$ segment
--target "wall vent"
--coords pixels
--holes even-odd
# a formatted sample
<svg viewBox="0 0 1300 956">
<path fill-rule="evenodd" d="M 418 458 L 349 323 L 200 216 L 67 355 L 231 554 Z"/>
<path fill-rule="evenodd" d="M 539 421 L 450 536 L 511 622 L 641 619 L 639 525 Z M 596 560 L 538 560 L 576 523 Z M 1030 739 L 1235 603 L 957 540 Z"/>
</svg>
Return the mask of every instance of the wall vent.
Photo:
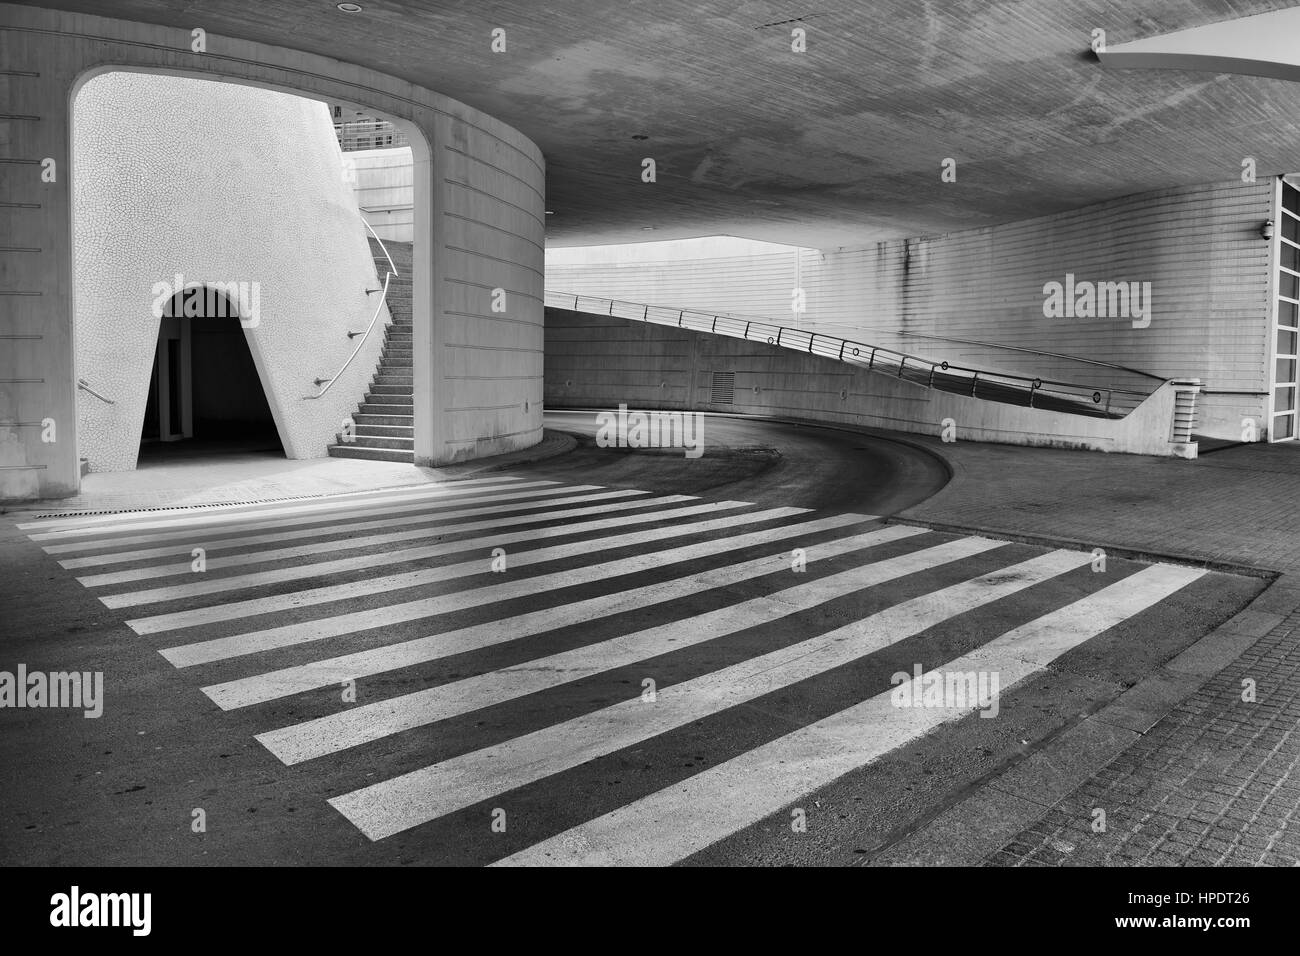
<svg viewBox="0 0 1300 956">
<path fill-rule="evenodd" d="M 712 371 L 710 404 L 734 404 L 735 372 L 726 372 Z"/>
</svg>

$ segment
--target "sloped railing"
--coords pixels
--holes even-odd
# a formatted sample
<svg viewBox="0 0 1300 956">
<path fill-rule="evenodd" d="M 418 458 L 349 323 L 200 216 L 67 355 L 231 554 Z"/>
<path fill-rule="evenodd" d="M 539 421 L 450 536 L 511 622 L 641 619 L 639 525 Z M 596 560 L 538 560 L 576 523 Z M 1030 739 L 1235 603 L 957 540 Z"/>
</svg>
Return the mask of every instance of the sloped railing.
<svg viewBox="0 0 1300 956">
<path fill-rule="evenodd" d="M 1122 372 L 1152 382 L 1149 390 L 1107 382 L 1070 382 L 970 367 L 807 330 L 791 328 L 763 321 L 692 310 L 682 310 L 584 295 L 547 291 L 544 300 L 547 307 L 611 316 L 756 341 L 844 362 L 921 386 L 990 401 L 1099 418 L 1122 419 L 1143 402 L 1166 380 L 1160 377 L 1115 365 L 1087 360 L 1087 364 Z"/>
<path fill-rule="evenodd" d="M 363 222 L 366 228 L 378 243 L 388 262 L 388 271 L 384 278 L 382 289 L 366 290 L 368 294 L 377 290 L 382 293 L 369 324 L 363 332 L 347 332 L 349 339 L 360 336 L 360 339 L 347 359 L 332 378 L 317 377 L 313 382 L 320 390 L 317 394 L 304 396 L 304 399 L 315 400 L 324 396 L 350 365 L 365 343 L 374 327 L 385 305 L 391 279 L 400 277 L 391 256 L 382 242 L 368 223 Z"/>
</svg>

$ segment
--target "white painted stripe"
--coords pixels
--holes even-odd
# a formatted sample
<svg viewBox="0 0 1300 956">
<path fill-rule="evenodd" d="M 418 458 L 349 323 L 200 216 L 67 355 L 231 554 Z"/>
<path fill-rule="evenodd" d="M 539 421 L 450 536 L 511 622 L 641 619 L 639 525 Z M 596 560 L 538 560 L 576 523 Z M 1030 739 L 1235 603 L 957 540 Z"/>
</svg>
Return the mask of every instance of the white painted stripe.
<svg viewBox="0 0 1300 956">
<path fill-rule="evenodd" d="M 209 517 L 174 518 L 152 523 L 158 527 L 136 525 L 120 528 L 88 528 L 66 533 L 34 534 L 28 536 L 34 541 L 50 540 L 56 542 L 43 548 L 47 553 L 55 554 L 88 549 L 177 539 L 200 533 L 225 533 L 306 524 L 313 518 L 320 522 L 351 517 L 393 514 L 395 506 L 410 502 L 420 503 L 429 502 L 436 508 L 438 500 L 472 497 L 476 501 L 495 500 L 487 496 L 494 493 L 502 500 L 511 500 L 519 489 L 544 486 L 547 493 L 554 494 L 564 490 L 554 481 L 537 481 L 511 485 L 498 491 L 495 487 L 444 488 L 440 486 L 430 490 L 403 496 L 400 500 L 379 503 L 367 502 L 364 506 L 351 502 L 338 502 L 337 506 L 313 505 L 282 509 L 253 515 L 240 511 Z M 69 537 L 105 534 L 123 535 L 92 541 L 70 541 Z M 178 527 L 177 531 L 166 532 L 161 528 Z M 147 529 L 145 535 L 129 533 Z M 581 486 L 588 490 L 601 486 Z M 291 519 L 281 517 L 292 513 Z"/>
<path fill-rule="evenodd" d="M 185 531 L 106 541 L 102 540 L 44 547 L 47 554 L 179 539 L 182 544 L 114 552 L 60 560 L 59 564 L 68 570 L 189 553 L 200 545 L 210 552 L 230 550 L 245 546 L 333 536 L 357 531 L 457 519 L 463 517 L 500 513 L 552 506 L 560 507 L 570 503 L 640 496 L 649 493 L 635 490 L 604 491 L 590 494 L 568 494 L 573 492 L 597 489 L 602 486 L 573 486 L 565 489 L 549 488 L 499 495 L 475 497 L 468 500 L 441 500 L 413 505 L 369 509 L 363 512 L 324 516 L 314 520 L 298 518 L 205 530 L 197 534 Z M 246 530 L 265 532 L 272 527 L 292 529 L 245 536 L 204 538 L 203 534 L 226 535 Z M 385 515 L 382 519 L 359 521 L 352 518 Z M 683 496 L 693 501 L 696 496 Z"/>
<path fill-rule="evenodd" d="M 603 531 L 747 507 L 746 501 L 710 502 L 634 515 L 625 515 L 546 528 L 519 531 L 280 568 L 151 589 L 102 596 L 100 600 L 108 607 L 116 608 L 188 598 L 374 568 L 595 531 Z M 452 565 L 384 576 L 331 586 L 335 591 L 320 589 L 219 606 L 221 610 L 208 620 L 226 620 L 266 611 L 237 612 L 245 604 L 266 601 L 255 606 L 276 610 L 433 583 L 485 572 L 485 558 Z M 546 561 L 577 556 L 647 541 L 716 529 L 721 524 L 699 524 L 647 530 L 510 554 L 509 565 L 516 568 Z M 200 616 L 213 610 L 206 608 L 179 613 Z M 302 599 L 303 595 L 315 595 L 315 599 Z M 340 597 L 320 596 L 337 593 Z"/>
<path fill-rule="evenodd" d="M 771 815 L 849 773 L 949 722 L 965 717 L 971 710 L 896 707 L 887 691 L 577 827 L 543 841 L 500 861 L 498 865 L 669 865 Z M 1155 565 L 1014 630 L 932 672 L 998 671 L 1000 693 L 1037 673 L 1058 656 L 1148 608 L 1199 578 L 1204 571 Z"/>
<path fill-rule="evenodd" d="M 619 577 L 657 569 L 677 563 L 751 547 L 757 547 L 862 522 L 861 515 L 839 514 L 796 524 L 688 545 L 664 551 L 656 551 L 594 565 L 407 602 L 377 607 L 160 650 L 164 657 L 179 668 L 393 625 L 465 609 L 599 581 L 606 584 Z M 725 519 L 731 527 L 748 519 L 749 515 Z M 787 509 L 794 514 L 802 509 Z"/>
<path fill-rule="evenodd" d="M 523 476 L 493 475 L 485 477 L 453 482 L 433 482 L 370 490 L 341 491 L 312 498 L 294 499 L 294 505 L 286 505 L 285 500 L 242 504 L 237 502 L 201 504 L 186 508 L 187 514 L 198 516 L 235 514 L 244 517 L 281 510 L 287 507 L 306 508 L 325 506 L 336 503 L 360 508 L 368 500 L 383 500 L 425 494 L 432 490 L 464 486 L 508 485 L 525 481 Z M 157 520 L 161 510 L 139 509 L 99 515 L 90 514 L 37 520 L 15 525 L 19 530 L 72 530 L 95 527 L 98 534 L 106 531 L 108 526 Z"/>
<path fill-rule="evenodd" d="M 428 689 L 375 702 L 258 735 L 257 739 L 286 764 L 298 763 L 597 674 L 681 650 L 794 615 L 850 593 L 976 555 L 1004 545 L 1000 542 L 966 537 L 801 584 L 797 575 L 790 574 L 791 585 L 772 596 L 762 596 L 683 620 L 673 622 Z"/>
<path fill-rule="evenodd" d="M 545 508 L 560 508 L 571 504 L 646 496 L 647 492 L 632 490 L 616 490 L 551 498 L 558 490 L 550 488 L 508 496 L 512 503 L 446 511 L 469 502 L 439 502 L 432 505 L 383 509 L 383 514 L 395 517 L 353 522 L 340 522 L 330 517 L 325 524 L 303 527 L 299 521 L 284 522 L 294 530 L 230 538 L 195 539 L 191 534 L 183 544 L 124 551 L 60 560 L 59 565 L 68 570 L 191 554 L 194 547 L 203 547 L 209 556 L 209 568 L 213 563 L 212 554 L 245 547 L 332 536 L 399 526 L 404 528 L 417 523 L 427 528 L 440 528 L 440 524 L 465 518 Z M 672 500 L 696 500 L 696 496 L 674 495 Z M 649 506 L 649 502 L 663 500 L 641 497 L 642 506 Z M 191 566 L 186 562 L 182 565 L 187 569 Z M 453 533 L 460 528 L 449 528 Z"/>
<path fill-rule="evenodd" d="M 206 557 L 205 574 L 231 567 L 243 568 L 248 566 L 324 554 L 343 552 L 413 540 L 423 540 L 495 528 L 533 524 L 598 514 L 605 515 L 623 511 L 645 509 L 696 500 L 690 496 L 674 495 L 614 503 L 605 503 L 583 508 L 561 508 L 525 515 L 510 515 L 469 523 L 447 526 L 443 515 L 434 523 L 403 531 L 356 537 L 342 538 L 285 548 L 245 551 L 222 557 Z M 78 577 L 78 581 L 86 587 L 99 587 L 194 573 L 191 561 L 178 562 Z M 498 514 L 507 508 L 476 509 Z M 409 528 L 412 519 L 400 519 L 400 524 Z M 525 507 L 536 508 L 541 503 L 530 503 Z M 503 538 L 496 538 L 497 543 L 509 543 Z M 564 499 L 549 499 L 563 504 Z"/>
<path fill-rule="evenodd" d="M 836 668 L 929 629 L 957 615 L 1019 591 L 1033 584 L 1090 562 L 1090 554 L 1059 551 L 906 602 L 818 636 L 681 683 L 658 689 L 655 703 L 644 703 L 639 696 L 483 749 L 475 751 L 333 798 L 329 802 L 374 841 L 471 805 L 486 798 L 520 787 Z"/>
<path fill-rule="evenodd" d="M 790 570 L 790 553 L 784 552 L 655 584 L 455 630 L 238 679 L 202 688 L 222 710 L 229 710 L 467 652 L 606 617 L 682 599 L 712 590 L 733 588 L 740 583 L 777 572 Z M 924 533 L 926 529 L 895 525 L 850 537 L 806 546 L 806 560 L 809 564 Z"/>
</svg>

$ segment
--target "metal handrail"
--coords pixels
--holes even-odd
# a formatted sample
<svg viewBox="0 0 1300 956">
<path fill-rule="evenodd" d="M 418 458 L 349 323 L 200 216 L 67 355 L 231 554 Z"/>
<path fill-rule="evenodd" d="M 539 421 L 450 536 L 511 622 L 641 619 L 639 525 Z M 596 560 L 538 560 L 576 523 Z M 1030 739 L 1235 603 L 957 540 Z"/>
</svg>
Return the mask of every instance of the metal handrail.
<svg viewBox="0 0 1300 956">
<path fill-rule="evenodd" d="M 1067 359 L 1081 363 L 1125 372 L 1161 382 L 1166 381 L 1163 377 L 1126 366 L 1082 357 L 1038 349 L 972 340 L 919 333 L 908 330 L 894 330 L 891 334 L 927 339 L 935 341 L 972 345 L 988 348 L 1022 352 L 1038 355 Z M 864 331 L 892 331 L 864 327 Z"/>
<path fill-rule="evenodd" d="M 933 335 L 902 329 L 883 329 L 872 327 L 860 327 L 863 332 L 880 332 L 891 335 L 918 338 L 947 343 L 953 343 L 977 346 L 982 348 L 1021 352 L 1037 355 L 1064 359 L 1080 363 L 1123 372 L 1160 382 L 1167 381 L 1164 377 L 1130 367 L 1068 354 L 1038 349 L 938 335 Z M 718 313 L 739 320 L 760 318 L 749 313 Z M 829 333 L 817 332 L 818 335 L 830 337 Z"/>
<path fill-rule="evenodd" d="M 1106 385 L 1092 385 L 972 368 L 820 333 L 749 320 L 726 315 L 623 302 L 629 313 L 620 317 L 690 329 L 685 323 L 686 315 L 699 316 L 701 326 L 692 329 L 770 344 L 831 358 L 876 371 L 885 372 L 920 386 L 1008 403 L 1007 392 L 1027 401 L 1028 407 L 1043 407 L 1045 396 L 1080 407 L 1079 413 L 1102 417 L 1124 417 L 1152 392 Z M 547 306 L 614 315 L 620 300 L 549 291 L 545 293 Z M 597 304 L 594 308 L 581 309 L 582 300 Z M 960 390 L 950 380 L 961 379 Z M 1143 373 L 1153 380 L 1164 382 L 1159 377 Z M 651 314 L 650 308 L 657 309 L 663 316 Z"/>
<path fill-rule="evenodd" d="M 379 245 L 385 256 L 389 265 L 389 271 L 396 277 L 401 277 L 397 271 L 394 263 L 385 245 L 382 240 L 374 231 L 369 222 L 363 219 L 363 223 L 372 236 Z"/>
<path fill-rule="evenodd" d="M 85 391 L 108 404 L 115 404 L 114 400 L 109 399 L 92 389 L 84 379 L 78 379 L 78 388 Z"/>
<path fill-rule="evenodd" d="M 364 333 L 347 359 L 333 377 L 315 379 L 313 384 L 319 387 L 325 383 L 318 394 L 303 396 L 304 400 L 312 400 L 321 398 L 343 374 L 364 345 L 378 318 L 385 304 L 390 282 L 393 277 L 400 278 L 390 254 L 369 223 L 362 220 L 367 229 L 379 245 L 389 263 L 389 270 L 384 279 L 382 294 L 371 320 Z M 348 332 L 349 338 L 356 333 Z"/>
</svg>

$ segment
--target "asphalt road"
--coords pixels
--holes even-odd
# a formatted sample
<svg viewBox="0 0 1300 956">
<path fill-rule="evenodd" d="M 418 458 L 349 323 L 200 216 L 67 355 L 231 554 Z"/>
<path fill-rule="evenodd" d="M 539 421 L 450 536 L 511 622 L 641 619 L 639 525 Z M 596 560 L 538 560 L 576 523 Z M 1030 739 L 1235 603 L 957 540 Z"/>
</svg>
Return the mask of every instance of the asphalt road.
<svg viewBox="0 0 1300 956">
<path fill-rule="evenodd" d="M 973 783 L 1113 697 L 1245 605 L 1264 585 L 1259 579 L 1114 560 L 1099 574 L 1084 560 L 1037 547 L 898 528 L 875 521 L 934 493 L 947 472 L 925 451 L 844 431 L 708 417 L 705 454 L 596 448 L 593 413 L 551 413 L 547 424 L 586 437 L 572 454 L 460 485 L 460 504 L 378 495 L 365 521 L 405 540 L 380 542 L 339 504 L 293 502 L 250 509 L 146 514 L 83 536 L 74 525 L 18 529 L 29 517 L 0 516 L 0 670 L 104 672 L 105 708 L 98 720 L 57 709 L 0 709 L 0 862 L 7 864 L 356 864 L 427 865 L 538 862 L 598 842 L 600 819 L 656 862 L 744 864 L 859 864 L 964 793 Z M 1063 645 L 1001 695 L 998 720 L 957 714 L 929 732 L 890 737 L 880 713 L 860 715 L 839 731 L 868 757 L 818 765 L 815 729 L 890 689 L 892 673 L 939 665 L 992 646 L 993 639 L 1093 600 L 1093 609 L 1133 604 L 1111 627 Z M 841 655 L 848 637 L 805 652 L 805 643 L 875 616 L 869 652 Z M 488 536 L 447 524 L 446 512 L 472 504 L 496 526 Z M 342 662 L 396 647 L 409 650 L 367 673 Z M 992 663 L 1010 672 L 1043 650 L 1034 642 Z M 436 617 L 391 615 L 414 601 L 439 601 Z M 702 498 L 639 505 L 627 491 Z M 209 565 L 201 575 L 184 570 L 193 546 L 204 547 Z M 494 534 L 500 537 L 510 570 L 489 571 Z M 284 681 L 306 667 L 313 680 L 291 694 Z M 807 551 L 807 571 L 789 574 L 792 548 Z M 159 541 L 171 555 L 131 556 Z M 773 767 L 806 770 L 806 787 Z M 660 700 L 645 702 L 645 680 L 653 679 Z M 1082 626 L 1067 615 L 1050 635 Z M 778 760 L 750 765 L 767 747 Z M 104 561 L 66 569 L 59 560 Z M 442 551 L 402 555 L 412 545 Z M 1038 563 L 1061 564 L 1038 578 Z M 342 691 L 352 673 L 356 700 Z M 71 540 L 74 550 L 42 550 Z"/>
<path fill-rule="evenodd" d="M 673 493 L 725 495 L 764 505 L 782 504 L 817 509 L 837 509 L 889 516 L 927 499 L 944 486 L 948 478 L 947 467 L 932 455 L 912 445 L 845 430 L 703 414 L 704 454 L 689 460 L 680 449 L 596 448 L 595 439 L 599 429 L 596 411 L 547 410 L 546 425 L 581 437 L 583 445 L 579 453 L 539 464 L 532 470 L 568 480 L 580 480 Z"/>
</svg>

